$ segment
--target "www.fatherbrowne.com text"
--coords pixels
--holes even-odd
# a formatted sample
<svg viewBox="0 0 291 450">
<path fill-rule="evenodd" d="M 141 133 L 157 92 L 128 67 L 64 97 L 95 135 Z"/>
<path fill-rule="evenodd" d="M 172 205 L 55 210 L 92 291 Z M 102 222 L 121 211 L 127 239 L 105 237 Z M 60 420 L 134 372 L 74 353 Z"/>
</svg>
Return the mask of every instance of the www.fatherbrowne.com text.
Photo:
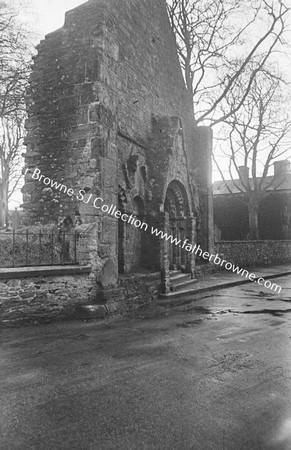
<svg viewBox="0 0 291 450">
<path fill-rule="evenodd" d="M 221 258 L 219 254 L 211 254 L 205 251 L 203 251 L 200 245 L 190 243 L 188 239 L 182 240 L 154 227 L 149 228 L 148 224 L 140 220 L 133 214 L 127 214 L 122 212 L 117 209 L 116 205 L 107 205 L 102 197 L 94 197 L 93 194 L 88 195 L 84 190 L 80 190 L 76 193 L 74 189 L 69 188 L 65 185 L 51 179 L 42 174 L 39 168 L 35 168 L 32 175 L 32 179 L 40 181 L 46 186 L 54 189 L 71 197 L 75 196 L 78 201 L 81 201 L 86 204 L 91 204 L 94 208 L 134 226 L 144 231 L 148 231 L 149 230 L 152 235 L 165 240 L 172 244 L 180 247 L 186 251 L 192 253 L 221 267 L 227 270 L 242 276 L 247 279 L 280 294 L 282 287 L 263 278 L 257 278 L 255 274 L 236 266 L 232 263 Z M 26 169 L 26 174 L 30 169 Z"/>
</svg>

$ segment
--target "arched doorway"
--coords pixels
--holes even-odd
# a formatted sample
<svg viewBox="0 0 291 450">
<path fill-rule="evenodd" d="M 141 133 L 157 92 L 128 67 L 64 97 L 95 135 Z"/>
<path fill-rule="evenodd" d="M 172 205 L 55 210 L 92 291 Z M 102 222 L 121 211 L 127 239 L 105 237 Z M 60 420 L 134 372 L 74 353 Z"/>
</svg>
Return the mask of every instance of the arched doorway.
<svg viewBox="0 0 291 450">
<path fill-rule="evenodd" d="M 185 187 L 179 182 L 175 180 L 170 183 L 167 190 L 164 207 L 164 211 L 169 214 L 169 228 L 166 232 L 171 235 L 174 241 L 173 243 L 168 241 L 168 253 L 170 269 L 173 270 L 181 270 L 185 271 L 187 267 L 189 258 L 186 251 L 183 247 L 183 242 L 188 238 L 187 219 L 190 215 L 189 201 Z"/>
<path fill-rule="evenodd" d="M 139 270 L 142 266 L 142 245 L 144 232 L 140 228 L 118 219 L 118 264 L 119 274 L 125 274 L 132 273 Z M 137 196 L 132 200 L 132 204 L 129 207 L 123 198 L 124 196 L 122 191 L 119 196 L 119 210 L 123 213 L 133 217 L 143 223 L 145 212 L 144 203 L 141 197 Z"/>
<path fill-rule="evenodd" d="M 132 225 L 128 225 L 128 229 L 127 248 L 128 248 L 127 255 L 127 263 L 128 271 L 131 272 L 138 270 L 142 267 L 142 243 L 143 231 L 139 228 Z M 133 200 L 132 204 L 133 206 L 133 214 L 140 222 L 144 222 L 144 213 L 145 215 L 144 207 L 144 203 L 141 197 L 137 196 Z"/>
</svg>

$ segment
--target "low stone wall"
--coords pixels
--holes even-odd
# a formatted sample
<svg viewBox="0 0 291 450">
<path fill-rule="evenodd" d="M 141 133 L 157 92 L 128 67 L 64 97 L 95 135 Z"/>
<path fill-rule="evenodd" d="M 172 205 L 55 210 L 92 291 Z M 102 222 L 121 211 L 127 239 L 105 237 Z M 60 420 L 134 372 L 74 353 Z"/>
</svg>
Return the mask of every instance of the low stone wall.
<svg viewBox="0 0 291 450">
<path fill-rule="evenodd" d="M 221 241 L 215 243 L 215 251 L 219 256 L 219 257 L 240 267 L 249 267 L 266 265 L 279 264 L 291 262 L 291 241 L 275 240 L 267 240 L 261 241 Z"/>
<path fill-rule="evenodd" d="M 124 314 L 137 307 L 154 301 L 158 296 L 160 285 L 160 273 L 141 274 L 129 276 L 121 276 L 117 287 L 105 289 L 101 291 L 96 282 L 90 266 L 61 266 L 57 267 L 0 269 L 0 325 L 35 324 L 81 317 L 78 312 L 78 307 L 85 305 L 104 305 L 105 314 Z"/>
<path fill-rule="evenodd" d="M 137 274 L 129 276 L 120 276 L 118 288 L 110 289 L 106 289 L 103 293 L 103 300 L 108 309 L 111 314 L 124 314 L 139 306 L 151 303 L 157 299 L 161 286 L 160 273 L 150 273 L 148 274 Z"/>
<path fill-rule="evenodd" d="M 49 322 L 53 320 L 69 318 L 74 314 L 76 306 L 80 304 L 88 304 L 92 298 L 96 303 L 96 282 L 90 277 L 91 267 L 67 267 L 56 268 L 36 268 L 0 269 L 0 323 L 11 325 L 21 323 L 30 323 Z"/>
</svg>

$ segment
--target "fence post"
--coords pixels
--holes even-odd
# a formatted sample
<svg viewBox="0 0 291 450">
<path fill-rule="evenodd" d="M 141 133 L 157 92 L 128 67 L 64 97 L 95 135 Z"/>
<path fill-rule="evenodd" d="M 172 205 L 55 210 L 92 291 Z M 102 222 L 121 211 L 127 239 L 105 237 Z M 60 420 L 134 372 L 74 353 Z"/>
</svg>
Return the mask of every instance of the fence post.
<svg viewBox="0 0 291 450">
<path fill-rule="evenodd" d="M 13 256 L 12 267 L 15 267 L 15 230 L 13 227 L 13 250 L 12 254 Z"/>
<path fill-rule="evenodd" d="M 75 229 L 74 236 L 74 261 L 76 265 L 77 263 L 77 232 Z"/>
<path fill-rule="evenodd" d="M 41 228 L 39 231 L 39 264 L 41 264 Z"/>
<path fill-rule="evenodd" d="M 54 263 L 54 232 L 52 229 L 51 240 L 52 249 L 51 256 L 51 262 L 53 266 Z"/>
<path fill-rule="evenodd" d="M 26 229 L 26 266 L 28 266 L 28 243 L 29 245 L 28 238 L 28 229 Z"/>
</svg>

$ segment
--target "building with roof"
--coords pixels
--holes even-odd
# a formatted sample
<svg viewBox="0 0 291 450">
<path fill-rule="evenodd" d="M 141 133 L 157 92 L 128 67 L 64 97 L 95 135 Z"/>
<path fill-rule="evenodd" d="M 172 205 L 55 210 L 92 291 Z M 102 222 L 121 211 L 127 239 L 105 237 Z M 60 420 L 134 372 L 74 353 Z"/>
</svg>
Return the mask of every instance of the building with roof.
<svg viewBox="0 0 291 450">
<path fill-rule="evenodd" d="M 274 163 L 274 175 L 263 178 L 257 178 L 257 183 L 261 183 L 261 188 L 265 193 L 260 203 L 259 210 L 259 235 L 260 239 L 265 240 L 270 239 L 274 240 L 291 239 L 291 230 L 289 226 L 291 211 L 291 178 L 290 161 L 286 160 L 282 160 Z M 241 180 L 245 180 L 249 175 L 249 169 L 243 166 L 238 169 L 240 169 L 240 179 L 233 180 L 217 181 L 213 183 L 214 218 L 216 233 L 216 240 L 244 240 L 248 239 L 249 230 L 248 213 L 247 205 L 244 203 L 246 200 L 246 190 Z M 253 179 L 249 178 L 250 187 L 255 183 Z"/>
</svg>

